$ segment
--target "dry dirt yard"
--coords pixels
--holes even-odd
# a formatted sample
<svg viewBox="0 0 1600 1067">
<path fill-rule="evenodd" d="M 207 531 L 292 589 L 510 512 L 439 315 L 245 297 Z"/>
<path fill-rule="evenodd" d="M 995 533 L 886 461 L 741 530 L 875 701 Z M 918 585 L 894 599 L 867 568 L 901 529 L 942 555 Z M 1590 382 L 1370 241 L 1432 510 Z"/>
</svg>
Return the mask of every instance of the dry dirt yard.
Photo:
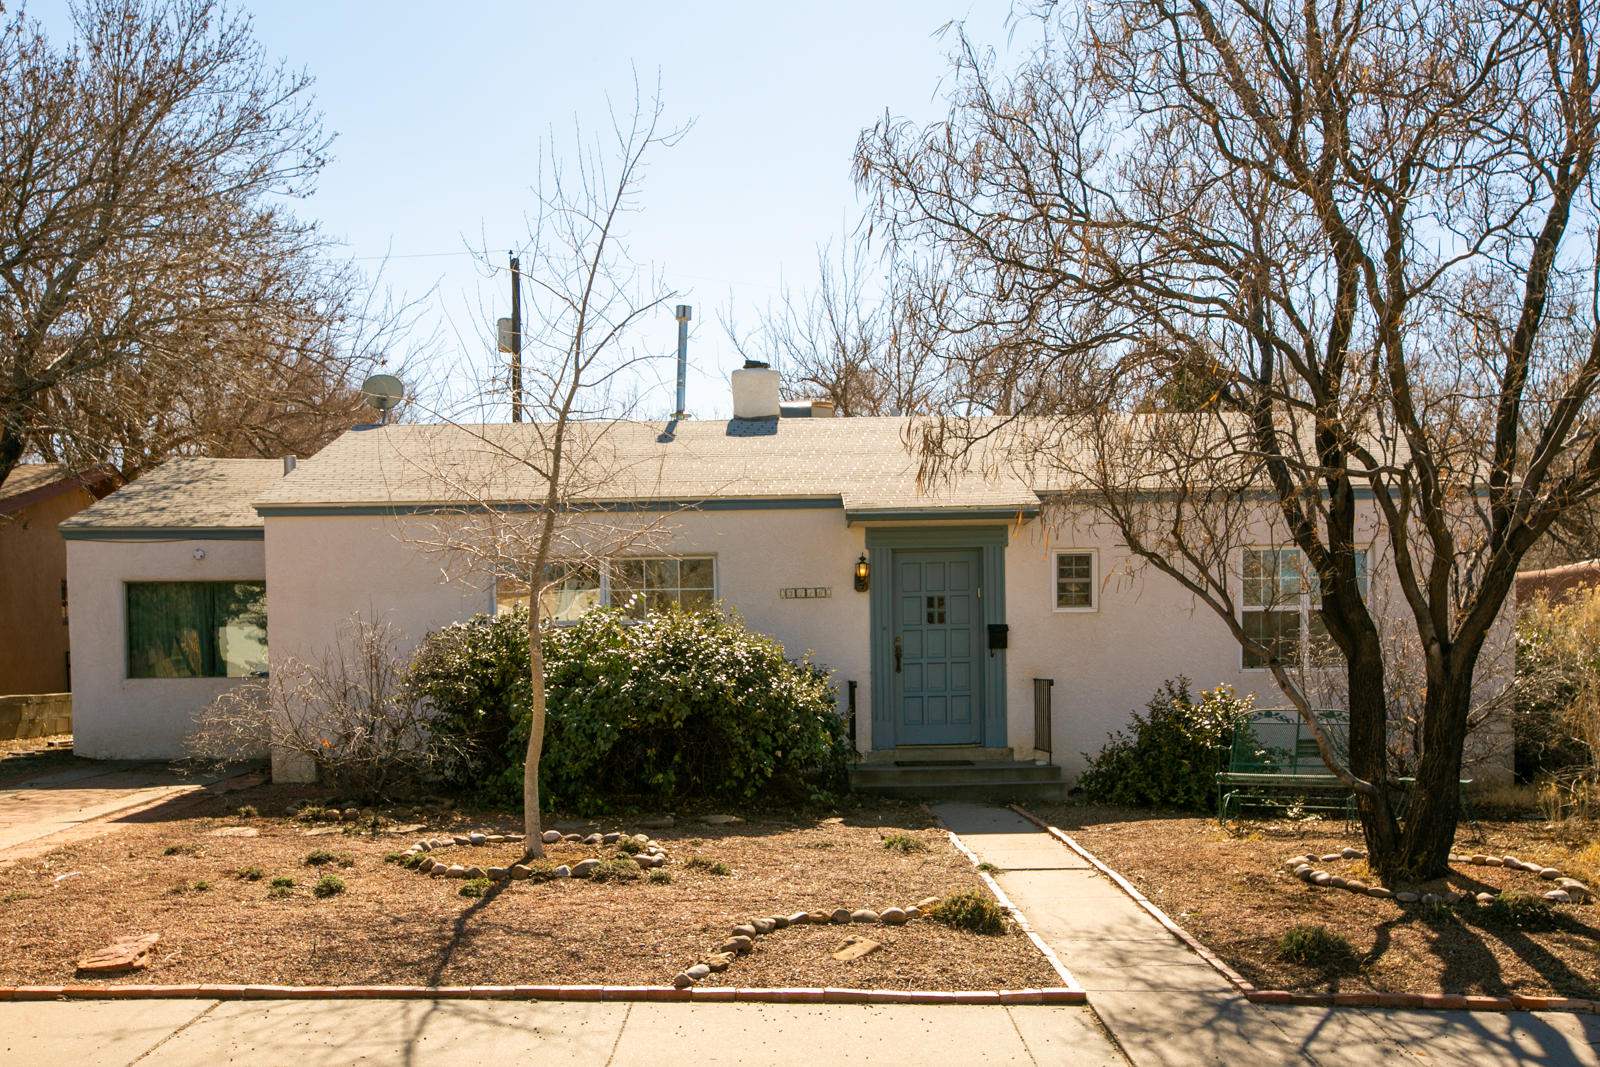
<svg viewBox="0 0 1600 1067">
<path fill-rule="evenodd" d="M 1299 991 L 1550 995 L 1600 999 L 1600 905 L 1557 905 L 1555 926 L 1545 931 L 1498 926 L 1482 906 L 1422 908 L 1301 883 L 1281 867 L 1285 859 L 1302 853 L 1329 854 L 1347 846 L 1364 847 L 1357 828 L 1346 834 L 1342 820 L 1243 822 L 1233 833 L 1220 827 L 1214 817 L 1161 814 L 1102 806 L 1030 805 L 1035 814 L 1063 830 L 1132 884 L 1259 988 Z M 1509 856 L 1554 866 L 1593 885 L 1600 858 L 1593 825 L 1484 821 L 1481 842 L 1463 824 L 1454 851 Z M 1300 923 L 1326 926 L 1345 936 L 1353 950 L 1353 958 L 1323 968 L 1280 960 L 1276 943 L 1284 932 Z M 1447 879 L 1412 887 L 1421 892 L 1543 891 L 1552 887 L 1531 874 L 1492 867 L 1456 865 Z M 1363 860 L 1320 864 L 1331 873 L 1373 882 Z"/>
<path fill-rule="evenodd" d="M 382 825 L 299 821 L 286 814 L 306 792 L 266 785 L 207 800 L 170 818 L 129 827 L 0 870 L 0 985 L 75 982 L 75 960 L 121 936 L 161 933 L 151 969 L 101 981 L 135 983 L 511 985 L 516 984 L 670 985 L 675 974 L 717 948 L 734 926 L 753 918 L 806 910 L 898 906 L 983 885 L 978 875 L 918 807 L 890 802 L 846 809 L 838 816 L 809 819 L 749 816 L 745 825 L 709 826 L 682 815 L 672 828 L 648 830 L 670 855 L 671 882 L 516 881 L 474 899 L 461 896 L 462 881 L 429 878 L 384 859 L 426 836 L 520 830 L 508 816 L 403 807 L 376 811 Z M 1020 932 L 982 937 L 919 919 L 905 925 L 803 926 L 756 938 L 755 949 L 701 986 L 978 990 L 1056 986 L 1060 979 Z M 846 936 L 863 934 L 883 942 L 882 950 L 848 963 L 830 956 Z M 484 867 L 515 860 L 519 845 L 447 850 Z M 609 847 L 562 845 L 550 850 L 555 864 L 612 854 Z M 915 836 L 928 850 L 905 852 L 884 848 L 883 838 L 897 834 Z M 346 889 L 320 898 L 311 889 L 323 873 L 337 874 Z M 595 830 L 638 830 L 628 818 L 599 818 Z M 731 869 L 725 876 L 687 863 L 696 856 Z M 318 848 L 339 858 L 318 868 L 305 861 Z M 272 878 L 293 878 L 294 887 L 274 893 Z M 259 810 L 253 818 L 236 814 L 246 804 Z"/>
</svg>

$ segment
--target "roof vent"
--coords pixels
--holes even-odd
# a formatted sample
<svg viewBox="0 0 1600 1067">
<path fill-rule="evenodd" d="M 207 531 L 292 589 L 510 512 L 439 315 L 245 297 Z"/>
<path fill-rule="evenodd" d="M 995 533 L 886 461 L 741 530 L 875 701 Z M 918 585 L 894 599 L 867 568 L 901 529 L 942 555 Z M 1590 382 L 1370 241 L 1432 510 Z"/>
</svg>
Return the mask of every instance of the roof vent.
<svg viewBox="0 0 1600 1067">
<path fill-rule="evenodd" d="M 779 373 L 765 363 L 747 359 L 743 367 L 732 372 L 730 377 L 732 390 L 734 417 L 738 419 L 754 419 L 777 418 L 779 414 Z"/>
</svg>

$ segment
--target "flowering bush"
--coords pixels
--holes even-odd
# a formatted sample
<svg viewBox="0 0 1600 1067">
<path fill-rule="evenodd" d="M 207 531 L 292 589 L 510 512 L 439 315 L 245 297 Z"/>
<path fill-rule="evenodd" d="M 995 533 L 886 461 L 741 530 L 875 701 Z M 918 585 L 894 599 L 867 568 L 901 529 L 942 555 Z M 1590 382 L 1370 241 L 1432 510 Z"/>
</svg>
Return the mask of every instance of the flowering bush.
<svg viewBox="0 0 1600 1067">
<path fill-rule="evenodd" d="M 638 623 L 611 609 L 597 609 L 570 626 L 546 627 L 542 636 L 547 692 L 547 724 L 541 764 L 541 797 L 548 806 L 584 807 L 612 797 L 647 802 L 676 797 L 748 799 L 760 796 L 817 799 L 842 786 L 852 752 L 825 673 L 809 662 L 789 660 L 777 640 L 748 630 L 738 617 L 713 611 L 663 611 Z M 446 741 L 470 754 L 451 773 L 456 785 L 494 802 L 515 803 L 521 794 L 521 774 L 528 729 L 526 614 L 475 618 L 430 636 L 413 671 L 413 683 L 433 701 Z"/>
</svg>

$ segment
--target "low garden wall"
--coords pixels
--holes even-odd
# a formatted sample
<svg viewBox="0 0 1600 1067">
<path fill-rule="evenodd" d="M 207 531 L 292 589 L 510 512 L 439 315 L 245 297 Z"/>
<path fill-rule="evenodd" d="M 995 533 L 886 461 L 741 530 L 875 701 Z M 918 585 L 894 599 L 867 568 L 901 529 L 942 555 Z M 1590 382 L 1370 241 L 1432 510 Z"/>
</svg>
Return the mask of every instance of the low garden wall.
<svg viewBox="0 0 1600 1067">
<path fill-rule="evenodd" d="M 67 693 L 37 694 L 0 696 L 0 741 L 33 738 L 72 732 L 72 693 Z"/>
</svg>

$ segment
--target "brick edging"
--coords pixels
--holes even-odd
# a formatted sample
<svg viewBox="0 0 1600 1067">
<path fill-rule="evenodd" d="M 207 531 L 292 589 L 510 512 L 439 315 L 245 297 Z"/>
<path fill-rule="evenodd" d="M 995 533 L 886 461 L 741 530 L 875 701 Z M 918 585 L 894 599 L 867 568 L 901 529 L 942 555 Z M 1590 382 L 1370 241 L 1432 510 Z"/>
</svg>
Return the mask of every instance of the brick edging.
<svg viewBox="0 0 1600 1067">
<path fill-rule="evenodd" d="M 678 989 L 668 986 L 392 986 L 168 985 L 102 985 L 77 984 L 68 985 L 0 987 L 0 1001 L 198 999 L 233 1000 L 282 999 L 396 999 L 660 1002 L 816 1003 L 821 1004 L 1085 1005 L 1087 996 L 1082 989 L 1058 988 L 982 991 L 873 990 L 836 987 L 747 988 L 706 988 Z"/>
<path fill-rule="evenodd" d="M 1600 1002 L 1582 999 L 1514 994 L 1504 997 L 1438 993 L 1308 993 L 1258 989 L 1186 930 L 1179 926 L 1118 873 L 1108 867 L 1059 828 L 1052 826 L 1017 804 L 1010 804 L 1009 808 L 1045 831 L 1104 874 L 1163 926 L 1238 988 L 1250 1003 L 1277 1005 L 1296 1005 L 1502 1012 L 1519 1010 L 1600 1013 Z"/>
</svg>

